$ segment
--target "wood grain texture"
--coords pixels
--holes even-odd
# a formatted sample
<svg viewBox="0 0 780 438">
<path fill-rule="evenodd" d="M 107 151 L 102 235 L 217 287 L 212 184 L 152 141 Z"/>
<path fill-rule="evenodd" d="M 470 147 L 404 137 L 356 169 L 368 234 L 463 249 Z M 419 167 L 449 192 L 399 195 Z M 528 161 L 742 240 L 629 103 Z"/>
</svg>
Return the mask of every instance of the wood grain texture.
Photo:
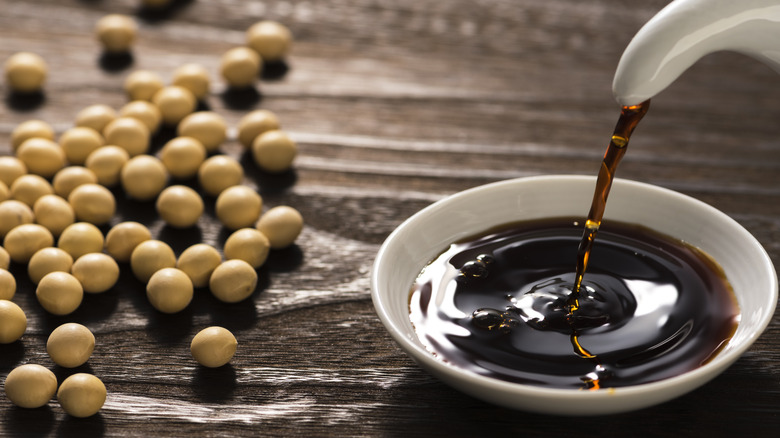
<svg viewBox="0 0 780 438">
<path fill-rule="evenodd" d="M 164 14 L 139 10 L 137 0 L 0 0 L 0 60 L 22 50 L 41 53 L 52 70 L 41 102 L 14 99 L 0 83 L 0 154 L 10 154 L 9 134 L 15 125 L 32 117 L 50 122 L 59 133 L 70 127 L 77 111 L 93 103 L 123 106 L 122 80 L 134 69 L 154 69 L 168 81 L 175 67 L 187 62 L 202 63 L 215 79 L 205 105 L 225 116 L 232 134 L 221 150 L 240 159 L 247 169 L 246 183 L 260 190 L 267 206 L 286 204 L 301 210 L 307 224 L 295 247 L 272 253 L 255 294 L 245 302 L 227 305 L 199 289 L 191 306 L 179 315 L 163 315 L 152 310 L 139 283 L 124 265 L 119 286 L 104 294 L 87 296 L 80 310 L 64 318 L 47 315 L 38 305 L 23 266 L 12 266 L 21 286 L 14 300 L 27 311 L 29 327 L 21 342 L 0 346 L 0 377 L 21 363 L 39 363 L 54 370 L 60 379 L 76 371 L 92 372 L 104 380 L 110 395 L 99 415 L 80 420 L 68 417 L 54 400 L 45 408 L 24 411 L 0 396 L 0 436 L 355 436 L 376 435 L 583 436 L 670 435 L 680 436 L 775 435 L 780 425 L 780 322 L 777 318 L 749 352 L 720 377 L 695 392 L 651 409 L 603 418 L 561 418 L 503 410 L 458 393 L 421 371 L 391 340 L 376 317 L 370 299 L 368 278 L 374 255 L 385 237 L 408 216 L 443 196 L 484 183 L 521 176 L 558 173 L 595 174 L 619 111 L 611 96 L 611 80 L 621 52 L 638 28 L 669 1 L 575 0 L 285 0 L 177 0 Z M 717 53 L 704 58 L 653 101 L 653 107 L 636 132 L 618 176 L 665 186 L 704 200 L 734 217 L 758 238 L 777 265 L 780 260 L 780 77 L 758 62 L 732 53 Z M 260 19 L 275 19 L 289 26 L 297 39 L 284 74 L 260 81 L 257 94 L 231 94 L 217 76 L 221 53 L 243 43 L 245 29 Z M 235 128 L 242 115 L 254 107 L 274 110 L 301 149 L 293 172 L 274 177 L 258 171 L 235 140 Z M 142 221 L 179 252 L 193 242 L 204 241 L 220 247 L 228 235 L 213 218 L 213 198 L 206 198 L 207 214 L 195 231 L 164 228 L 151 204 L 129 201 L 118 188 L 119 213 L 113 223 L 130 218 Z M 88 364 L 73 371 L 55 367 L 44 351 L 50 330 L 66 321 L 82 322 L 95 332 L 98 346 Z M 141 27 L 129 66 L 106 65 L 92 31 L 95 22 L 106 13 L 133 14 Z M 234 331 L 240 347 L 231 365 L 213 370 L 198 367 L 189 355 L 189 341 L 199 329 L 216 323 Z M 172 134 L 168 131 L 156 137 L 156 148 Z"/>
</svg>

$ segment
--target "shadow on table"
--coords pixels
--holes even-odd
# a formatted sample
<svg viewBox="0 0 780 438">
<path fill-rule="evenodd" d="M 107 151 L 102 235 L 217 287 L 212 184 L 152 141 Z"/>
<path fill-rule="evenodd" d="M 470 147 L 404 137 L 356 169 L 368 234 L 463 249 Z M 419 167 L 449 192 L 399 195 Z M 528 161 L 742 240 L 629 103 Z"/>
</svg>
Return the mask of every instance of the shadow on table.
<svg viewBox="0 0 780 438">
<path fill-rule="evenodd" d="M 179 312 L 172 314 L 166 314 L 156 310 L 149 303 L 149 307 L 145 312 L 148 316 L 146 330 L 156 341 L 164 345 L 177 346 L 181 343 L 190 338 L 193 325 L 193 313 L 191 305 Z"/>
<path fill-rule="evenodd" d="M 275 61 L 269 61 L 264 64 L 260 74 L 261 79 L 270 81 L 279 80 L 283 78 L 288 72 L 290 68 L 288 64 L 285 60 L 279 60 Z"/>
<path fill-rule="evenodd" d="M 85 293 L 79 307 L 73 312 L 67 315 L 54 315 L 44 310 L 39 305 L 32 310 L 38 313 L 45 332 L 49 333 L 61 325 L 70 322 L 76 322 L 88 326 L 94 322 L 103 321 L 111 318 L 118 307 L 120 297 L 115 287 L 103 293 Z"/>
<path fill-rule="evenodd" d="M 211 368 L 199 366 L 195 370 L 191 386 L 196 396 L 202 401 L 215 403 L 222 402 L 231 398 L 237 386 L 235 370 L 231 364 L 228 364 L 217 368 Z"/>
<path fill-rule="evenodd" d="M 247 87 L 230 87 L 223 91 L 220 96 L 223 102 L 228 108 L 236 110 L 246 110 L 251 108 L 257 104 L 262 100 L 262 94 L 253 86 L 249 86 Z"/>
<path fill-rule="evenodd" d="M 55 375 L 58 382 L 62 382 L 69 377 L 75 374 L 82 373 L 96 375 L 95 371 L 88 362 L 77 367 L 71 368 L 64 367 L 59 365 L 55 365 L 52 371 Z"/>
<path fill-rule="evenodd" d="M 239 156 L 239 161 L 245 172 L 246 177 L 254 182 L 258 189 L 258 192 L 264 197 L 274 196 L 285 192 L 296 184 L 298 177 L 295 167 L 283 172 L 277 173 L 270 173 L 259 168 L 254 159 L 251 150 L 247 149 Z"/>
<path fill-rule="evenodd" d="M 18 340 L 8 344 L 0 344 L 0 375 L 5 375 L 18 365 L 24 357 L 25 353 L 25 347 L 23 341 Z"/>
<path fill-rule="evenodd" d="M 59 423 L 57 430 L 57 437 L 66 438 L 75 437 L 101 437 L 105 435 L 106 424 L 100 412 L 94 415 L 86 418 L 77 418 L 67 415 Z"/>
<path fill-rule="evenodd" d="M 202 230 L 198 227 L 178 228 L 166 225 L 160 229 L 157 239 L 162 241 L 168 243 L 176 254 L 180 254 L 189 247 L 203 242 Z"/>
<path fill-rule="evenodd" d="M 219 300 L 210 292 L 208 288 L 197 288 L 190 306 L 196 315 L 208 315 L 210 325 L 221 326 L 233 332 L 249 329 L 253 328 L 257 322 L 258 317 L 254 301 L 260 295 L 268 288 L 269 282 L 269 278 L 262 267 L 258 272 L 258 283 L 252 294 L 246 299 L 236 303 L 226 303 Z"/>
<path fill-rule="evenodd" d="M 105 422 L 101 413 L 85 418 L 76 418 L 64 413 L 59 420 L 50 406 L 33 409 L 26 409 L 13 406 L 6 411 L 4 415 L 3 428 L 0 432 L 3 436 L 21 436 L 31 438 L 51 436 L 56 424 L 56 436 L 65 438 L 74 437 L 102 437 L 105 433 Z"/>
<path fill-rule="evenodd" d="M 142 5 L 137 12 L 138 17 L 147 22 L 151 23 L 155 23 L 172 18 L 177 11 L 185 7 L 193 2 L 193 0 L 170 0 L 166 5 L 155 7 Z"/>
<path fill-rule="evenodd" d="M 17 92 L 11 92 L 6 95 L 5 103 L 8 107 L 16 111 L 32 111 L 38 108 L 44 104 L 46 100 L 45 92 L 39 91 L 37 92 L 31 92 L 27 93 Z"/>
<path fill-rule="evenodd" d="M 34 409 L 28 409 L 11 406 L 4 414 L 4 424 L 5 428 L 3 435 L 7 434 L 13 436 L 21 436 L 33 438 L 49 436 L 54 426 L 55 421 L 55 414 L 49 406 L 45 406 Z"/>
<path fill-rule="evenodd" d="M 292 272 L 302 265 L 304 260 L 304 254 L 302 249 L 296 244 L 290 246 L 282 249 L 271 249 L 268 259 L 263 267 L 265 269 L 272 273 L 281 272 Z"/>
<path fill-rule="evenodd" d="M 134 58 L 132 52 L 127 51 L 125 52 L 102 52 L 98 59 L 98 65 L 103 70 L 110 73 L 116 73 L 125 70 L 133 64 Z"/>
<path fill-rule="evenodd" d="M 768 372 L 761 373 L 751 369 L 749 378 L 735 370 L 723 375 L 694 392 L 660 405 L 632 412 L 603 416 L 557 416 L 517 411 L 492 405 L 459 392 L 431 378 L 430 384 L 420 384 L 421 376 L 410 376 L 409 380 L 415 383 L 391 389 L 388 407 L 397 412 L 387 412 L 381 417 L 394 420 L 380 426 L 383 432 L 392 434 L 412 430 L 420 434 L 452 434 L 460 436 L 510 436 L 543 437 L 567 436 L 586 437 L 663 436 L 688 437 L 711 436 L 775 436 L 780 423 L 776 402 L 770 395 L 780 393 L 780 383 Z"/>
</svg>

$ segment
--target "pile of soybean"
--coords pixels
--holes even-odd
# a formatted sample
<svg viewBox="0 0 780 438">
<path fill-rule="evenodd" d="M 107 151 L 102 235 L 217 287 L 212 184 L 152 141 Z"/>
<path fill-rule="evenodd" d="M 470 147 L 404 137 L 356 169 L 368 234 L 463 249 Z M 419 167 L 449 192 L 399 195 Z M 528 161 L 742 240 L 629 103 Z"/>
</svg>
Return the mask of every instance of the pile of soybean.
<svg viewBox="0 0 780 438">
<path fill-rule="evenodd" d="M 195 288 L 208 288 L 217 299 L 229 303 L 242 302 L 255 291 L 258 279 L 257 270 L 265 263 L 271 249 L 290 247 L 303 229 L 303 219 L 295 208 L 280 205 L 263 212 L 263 197 L 253 189 L 242 184 L 245 172 L 239 161 L 219 151 L 229 134 L 225 118 L 213 111 L 197 111 L 198 103 L 207 96 L 213 83 L 206 68 L 197 64 L 185 64 L 174 70 L 172 82 L 166 85 L 158 73 L 146 70 L 133 71 L 123 83 L 128 103 L 118 110 L 96 102 L 77 113 L 73 125 L 55 138 L 55 130 L 44 120 L 30 120 L 15 126 L 11 140 L 14 155 L 0 157 L 0 345 L 19 341 L 27 327 L 25 311 L 13 302 L 17 281 L 8 269 L 11 262 L 26 265 L 39 305 L 52 315 L 67 316 L 79 307 L 85 294 L 100 294 L 112 289 L 119 279 L 120 263 L 127 263 L 135 276 L 145 284 L 148 301 L 158 312 L 177 313 L 188 307 Z M 72 416 L 87 417 L 99 412 L 108 394 L 100 378 L 83 372 L 71 375 L 58 385 L 55 373 L 38 364 L 23 364 L 10 372 L 4 382 L 5 395 L 16 405 L 27 409 L 46 405 L 55 395 L 63 409 Z M 194 179 L 203 193 L 216 198 L 214 209 L 218 220 L 231 232 L 221 251 L 205 242 L 192 245 L 177 257 L 169 244 L 152 238 L 150 230 L 140 222 L 126 221 L 114 224 L 104 236 L 100 229 L 114 219 L 117 205 L 112 189 L 119 186 L 126 197 L 142 202 L 154 202 L 157 213 L 170 228 L 195 227 L 205 208 L 200 192 L 178 182 Z M 285 58 L 291 43 L 291 32 L 281 24 L 263 20 L 247 29 L 247 46 L 231 49 L 221 58 L 220 75 L 227 87 L 252 90 L 265 61 L 276 62 Z M 263 172 L 280 173 L 291 169 L 298 147 L 280 127 L 279 119 L 271 110 L 253 110 L 240 119 L 236 136 Z M 54 329 L 47 340 L 47 353 L 55 364 L 70 369 L 87 363 L 95 348 L 95 335 L 84 325 L 68 322 Z M 193 358 L 204 367 L 219 367 L 229 363 L 237 348 L 236 337 L 223 327 L 206 327 L 193 338 L 190 348 Z M 43 89 L 48 72 L 44 58 L 24 51 L 11 56 L 5 63 L 5 81 L 13 93 L 34 93 Z M 106 53 L 122 53 L 130 51 L 138 29 L 132 17 L 111 14 L 98 21 L 95 32 Z M 150 153 L 151 138 L 163 127 L 177 132 L 156 154 Z M 167 0 L 144 0 L 145 7 L 165 7 Z"/>
</svg>

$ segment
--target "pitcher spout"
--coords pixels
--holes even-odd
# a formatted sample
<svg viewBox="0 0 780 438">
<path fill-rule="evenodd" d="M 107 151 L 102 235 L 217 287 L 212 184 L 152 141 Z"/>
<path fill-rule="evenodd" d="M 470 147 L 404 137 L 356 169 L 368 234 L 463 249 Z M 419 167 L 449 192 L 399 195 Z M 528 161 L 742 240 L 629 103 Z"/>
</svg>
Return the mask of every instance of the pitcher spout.
<svg viewBox="0 0 780 438">
<path fill-rule="evenodd" d="M 628 45 L 619 61 L 613 83 L 613 93 L 617 102 L 624 106 L 637 104 L 653 97 L 671 84 L 686 70 L 704 56 L 717 51 L 734 51 L 747 55 L 765 63 L 780 73 L 780 0 L 674 0 L 643 26 Z"/>
</svg>

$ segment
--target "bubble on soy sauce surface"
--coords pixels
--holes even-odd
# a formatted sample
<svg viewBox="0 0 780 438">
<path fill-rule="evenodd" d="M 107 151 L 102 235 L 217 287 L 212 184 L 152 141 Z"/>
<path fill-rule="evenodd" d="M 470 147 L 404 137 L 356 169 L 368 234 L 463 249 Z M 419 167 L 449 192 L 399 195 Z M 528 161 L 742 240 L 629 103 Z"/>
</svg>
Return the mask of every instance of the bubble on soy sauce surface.
<svg viewBox="0 0 780 438">
<path fill-rule="evenodd" d="M 469 278 L 483 278 L 487 277 L 489 272 L 487 266 L 484 262 L 477 260 L 467 261 L 460 269 L 459 272 L 461 276 Z"/>
<path fill-rule="evenodd" d="M 490 264 L 494 263 L 495 259 L 492 254 L 481 254 L 476 257 L 476 261 L 480 262 L 486 265 L 490 265 Z"/>
<path fill-rule="evenodd" d="M 517 319 L 506 313 L 496 309 L 488 308 L 481 308 L 474 311 L 471 316 L 471 319 L 474 325 L 478 328 L 492 331 L 493 330 L 498 330 L 502 332 L 508 332 L 513 326 L 517 326 L 519 322 Z"/>
</svg>

